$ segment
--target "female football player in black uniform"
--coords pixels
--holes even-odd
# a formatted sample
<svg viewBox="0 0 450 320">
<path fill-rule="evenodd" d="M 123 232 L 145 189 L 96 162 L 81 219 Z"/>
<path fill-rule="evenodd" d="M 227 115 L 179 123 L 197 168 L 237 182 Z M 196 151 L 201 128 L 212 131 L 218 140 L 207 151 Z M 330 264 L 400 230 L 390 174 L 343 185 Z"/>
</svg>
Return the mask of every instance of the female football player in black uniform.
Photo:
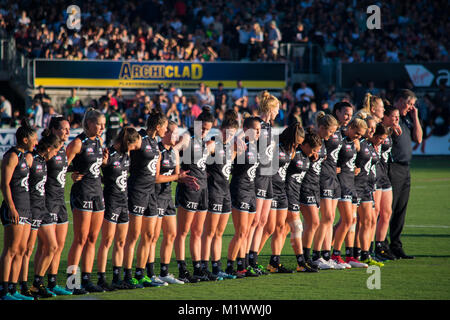
<svg viewBox="0 0 450 320">
<path fill-rule="evenodd" d="M 210 111 L 205 108 L 195 121 L 194 128 L 190 128 L 183 136 L 181 142 L 176 146 L 180 153 L 181 169 L 185 171 L 189 171 L 190 176 L 197 178 L 197 182 L 200 189 L 196 190 L 183 183 L 178 184 L 176 190 L 177 222 L 177 234 L 175 240 L 175 251 L 179 269 L 179 279 L 184 282 L 193 282 L 213 280 L 217 280 L 217 277 L 211 277 L 202 269 L 201 262 L 201 237 L 208 207 L 208 195 L 206 165 L 206 161 L 209 154 L 213 151 L 214 145 L 214 141 L 210 141 L 206 142 L 205 140 L 214 123 L 214 118 Z M 190 239 L 190 248 L 194 271 L 192 277 L 188 272 L 185 261 L 185 241 L 189 231 L 191 232 Z"/>
<path fill-rule="evenodd" d="M 355 161 L 355 166 L 359 169 L 359 173 L 355 177 L 355 188 L 357 195 L 357 199 L 358 207 L 357 211 L 358 215 L 358 231 L 355 240 L 355 248 L 361 248 L 361 262 L 370 265 L 383 266 L 383 264 L 372 259 L 369 254 L 369 249 L 371 240 L 372 232 L 376 223 L 373 207 L 373 186 L 370 185 L 370 176 L 373 153 L 375 150 L 369 140 L 372 138 L 376 127 L 376 120 L 370 116 L 362 114 L 358 117 L 366 121 L 367 127 L 366 134 L 360 139 L 359 148 Z"/>
<path fill-rule="evenodd" d="M 253 117 L 249 117 L 244 120 L 243 127 L 245 138 L 245 148 L 241 147 L 237 148 L 237 154 L 234 160 L 232 170 L 232 177 L 230 185 L 230 191 L 232 206 L 232 216 L 235 232 L 228 248 L 226 273 L 240 277 L 247 276 L 259 276 L 255 273 L 245 269 L 246 239 L 248 239 L 250 226 L 256 211 L 256 201 L 255 182 L 256 170 L 259 164 L 257 143 L 260 136 L 261 124 L 258 118 Z M 237 257 L 237 273 L 234 269 L 234 263 Z"/>
<path fill-rule="evenodd" d="M 341 129 L 347 126 L 353 114 L 353 108 L 351 104 L 347 102 L 337 102 L 333 109 L 333 115 L 337 121 L 339 126 L 335 132 L 329 139 L 324 141 L 327 154 L 326 158 L 322 164 L 320 175 L 320 208 L 321 216 L 319 226 L 316 231 L 314 237 L 313 255 L 312 258 L 313 264 L 320 269 L 334 269 L 339 268 L 331 258 L 331 249 L 332 231 L 338 199 L 340 195 L 340 188 L 337 176 L 337 157 L 342 145 L 342 138 Z"/>
<path fill-rule="evenodd" d="M 260 247 L 262 234 L 268 218 L 271 208 L 273 195 L 272 180 L 272 163 L 274 143 L 273 140 L 271 123 L 274 121 L 279 112 L 280 102 L 275 96 L 271 95 L 268 91 L 264 91 L 259 96 L 259 110 L 261 126 L 261 135 L 259 141 L 259 146 L 260 164 L 256 171 L 255 183 L 256 193 L 256 213 L 249 231 L 249 237 L 247 240 L 247 248 L 249 269 L 252 269 L 260 274 L 264 273 L 264 269 L 257 261 L 257 255 Z"/>
<path fill-rule="evenodd" d="M 163 137 L 167 131 L 168 119 L 163 113 L 155 112 L 148 117 L 146 125 L 146 130 L 142 129 L 139 132 L 142 138 L 141 148 L 130 152 L 131 163 L 130 164 L 130 176 L 128 179 L 128 203 L 130 216 L 129 227 L 126 239 L 124 251 L 124 281 L 135 286 L 140 287 L 159 286 L 163 284 L 154 282 L 144 273 L 150 251 L 151 241 L 155 232 L 155 228 L 158 214 L 155 190 L 156 168 L 160 154 L 156 138 L 156 136 Z M 141 238 L 137 250 L 137 256 L 135 278 L 133 278 L 131 269 L 134 256 L 134 249 L 140 234 Z"/>
<path fill-rule="evenodd" d="M 220 133 L 215 139 L 215 143 L 214 150 L 208 158 L 207 163 L 208 185 L 208 194 L 209 198 L 208 211 L 202 236 L 202 261 L 203 267 L 209 274 L 208 265 L 210 255 L 212 255 L 212 272 L 215 277 L 222 278 L 235 279 L 236 276 L 227 274 L 221 270 L 220 262 L 221 254 L 222 235 L 231 214 L 231 200 L 229 182 L 231 172 L 231 168 L 235 155 L 233 139 L 239 127 L 239 124 L 236 118 L 225 118 L 221 125 Z M 212 243 L 215 237 L 214 246 Z"/>
<path fill-rule="evenodd" d="M 37 133 L 24 120 L 21 127 L 17 128 L 16 135 L 17 146 L 12 147 L 4 154 L 1 169 L 1 188 L 3 196 L 3 200 L 1 208 L 1 220 L 4 227 L 4 234 L 3 249 L 0 261 L 0 270 L 1 274 L 0 293 L 1 299 L 6 300 L 29 300 L 31 297 L 26 297 L 20 294 L 16 291 L 17 283 L 21 268 L 22 260 L 26 250 L 31 226 L 31 213 L 28 181 L 30 168 L 32 164 L 32 157 L 31 153 L 26 153 L 32 151 L 37 143 Z"/>
<path fill-rule="evenodd" d="M 128 217 L 127 181 L 130 164 L 129 152 L 141 148 L 142 139 L 138 132 L 132 127 L 123 127 L 115 139 L 113 144 L 108 148 L 109 157 L 106 164 L 102 165 L 102 169 L 104 186 L 105 212 L 102 227 L 102 236 L 100 245 L 98 249 L 97 258 L 98 281 L 97 285 L 101 287 L 106 291 L 110 291 L 114 289 L 131 289 L 135 287 L 121 280 L 121 273 L 124 251 L 124 245 L 128 229 L 129 215 Z M 109 249 L 114 241 L 114 246 L 112 255 L 113 273 L 112 287 L 106 283 L 106 268 Z"/>
<path fill-rule="evenodd" d="M 86 112 L 82 121 L 84 132 L 78 135 L 68 146 L 66 151 L 68 162 L 73 164 L 73 170 L 82 176 L 81 180 L 75 182 L 72 187 L 70 196 L 70 200 L 73 214 L 73 226 L 74 238 L 68 256 L 68 268 L 67 272 L 68 280 L 68 289 L 80 289 L 80 288 L 74 288 L 73 282 L 81 256 L 82 258 L 82 272 L 81 289 L 89 292 L 103 292 L 104 290 L 91 282 L 90 277 L 95 257 L 95 244 L 103 221 L 104 211 L 104 205 L 103 192 L 101 184 L 100 166 L 108 160 L 107 150 L 102 148 L 103 142 L 101 136 L 105 128 L 105 117 L 100 111 L 90 108 Z"/>
<path fill-rule="evenodd" d="M 367 267 L 367 264 L 363 264 L 353 257 L 353 252 L 354 238 L 347 241 L 346 262 L 343 261 L 340 255 L 340 249 L 344 240 L 351 228 L 356 228 L 356 218 L 352 214 L 356 211 L 357 197 L 355 186 L 355 164 L 356 154 L 359 150 L 359 145 L 355 147 L 355 141 L 359 140 L 365 133 L 367 129 L 367 125 L 365 121 L 355 117 L 349 124 L 347 129 L 343 134 L 343 143 L 338 155 L 338 159 L 337 166 L 340 170 L 338 178 L 340 184 L 341 194 L 338 204 L 338 208 L 340 213 L 340 222 L 336 230 L 334 240 L 334 248 L 332 258 L 337 264 L 343 265 L 347 264 L 351 267 Z M 356 173 L 359 171 L 357 168 Z M 354 232 L 355 230 L 350 230 Z"/>
<path fill-rule="evenodd" d="M 310 256 L 310 251 L 314 236 L 320 222 L 319 216 L 320 198 L 320 176 L 322 163 L 327 156 L 325 144 L 323 143 L 317 158 L 313 160 L 307 172 L 301 185 L 300 200 L 300 210 L 304 218 L 305 224 L 305 228 L 302 236 L 303 248 L 303 254 L 305 259 L 309 266 L 315 269 L 319 269 L 312 264 L 312 260 Z M 327 115 L 323 112 L 319 112 L 316 117 L 316 131 L 322 140 L 326 141 L 330 139 L 336 131 L 338 127 L 338 121 L 331 115 Z"/>
<path fill-rule="evenodd" d="M 377 258 L 381 260 L 395 260 L 395 256 L 394 256 L 385 242 L 386 237 L 392 212 L 392 204 L 393 198 L 391 182 L 390 182 L 388 174 L 388 163 L 390 159 L 390 154 L 392 147 L 392 140 L 391 135 L 388 135 L 379 149 L 380 158 L 379 165 L 377 168 L 377 184 L 375 209 L 378 218 L 379 217 L 376 228 L 375 243 L 375 253 Z M 395 130 L 398 133 L 402 133 L 399 124 L 400 115 L 398 109 L 386 104 L 384 116 L 382 122 L 386 127 L 390 128 L 391 132 Z"/>
<path fill-rule="evenodd" d="M 169 121 L 166 133 L 158 145 L 161 156 L 158 161 L 156 169 L 156 183 L 155 190 L 157 198 L 158 219 L 154 236 L 152 240 L 148 263 L 151 264 L 151 269 L 152 273 L 155 256 L 156 246 L 162 227 L 163 233 L 163 237 L 160 248 L 160 273 L 158 278 L 154 274 L 151 278 L 152 282 L 156 281 L 165 282 L 171 284 L 184 284 L 184 282 L 176 278 L 171 274 L 169 274 L 169 266 L 176 234 L 176 211 L 172 196 L 171 181 L 177 181 L 192 186 L 192 188 L 199 187 L 196 183 L 196 178 L 187 175 L 187 171 L 181 171 L 180 167 L 178 154 L 173 148 L 179 140 L 178 126 L 176 122 Z"/>
<path fill-rule="evenodd" d="M 71 295 L 72 291 L 66 289 L 57 284 L 57 277 L 60 261 L 61 254 L 64 248 L 69 223 L 65 200 L 65 193 L 66 175 L 69 164 L 67 160 L 66 149 L 64 145 L 69 139 L 70 131 L 70 124 L 64 117 L 60 116 L 51 118 L 48 128 L 52 134 L 57 136 L 61 140 L 62 145 L 55 156 L 46 162 L 47 168 L 47 180 L 45 184 L 45 196 L 46 208 L 52 218 L 51 222 L 43 222 L 41 225 L 54 232 L 57 242 L 57 249 L 53 256 L 52 260 L 47 273 L 48 281 L 47 288 L 57 295 Z M 43 248 L 43 241 L 38 235 L 38 244 L 35 256 L 35 262 L 39 261 Z"/>
<path fill-rule="evenodd" d="M 53 218 L 46 209 L 45 192 L 45 185 L 47 178 L 47 169 L 46 162 L 54 157 L 60 148 L 62 143 L 56 135 L 53 135 L 49 129 L 45 129 L 42 133 L 42 137 L 32 154 L 33 160 L 30 170 L 29 180 L 30 198 L 31 213 L 32 217 L 31 230 L 27 245 L 27 250 L 23 260 L 21 274 L 21 290 L 24 295 L 46 298 L 51 297 L 56 295 L 45 288 L 42 280 L 51 262 L 58 245 L 55 233 L 53 227 Z M 42 245 L 42 250 L 39 256 L 35 261 L 34 278 L 33 285 L 29 291 L 27 285 L 29 259 L 30 260 L 34 247 L 38 234 Z"/>
</svg>

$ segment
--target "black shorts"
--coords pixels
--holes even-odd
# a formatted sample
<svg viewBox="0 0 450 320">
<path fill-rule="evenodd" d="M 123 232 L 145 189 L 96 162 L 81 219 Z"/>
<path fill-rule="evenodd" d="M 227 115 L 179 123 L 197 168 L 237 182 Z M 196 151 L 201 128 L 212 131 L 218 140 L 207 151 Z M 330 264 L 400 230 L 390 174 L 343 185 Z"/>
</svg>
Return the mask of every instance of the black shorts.
<svg viewBox="0 0 450 320">
<path fill-rule="evenodd" d="M 381 190 L 380 189 L 384 191 L 392 190 L 392 186 L 389 178 L 387 174 L 383 171 L 381 173 L 378 178 L 377 176 L 376 188 L 377 190 Z"/>
<path fill-rule="evenodd" d="M 53 219 L 53 218 L 48 211 L 47 211 L 45 206 L 39 206 L 37 207 L 35 206 L 31 208 L 31 230 L 37 230 L 39 229 L 41 225 L 50 225 L 54 224 Z"/>
<path fill-rule="evenodd" d="M 158 218 L 162 218 L 166 216 L 176 216 L 176 209 L 172 199 L 157 199 L 157 204 Z"/>
<path fill-rule="evenodd" d="M 250 187 L 248 188 L 240 187 L 237 185 L 231 184 L 230 187 L 231 203 L 233 208 L 240 211 L 251 213 L 251 214 L 256 213 L 256 196 L 255 189 Z"/>
<path fill-rule="evenodd" d="M 46 207 L 51 219 L 51 221 L 46 221 L 41 223 L 43 224 L 40 225 L 55 224 L 67 224 L 68 222 L 68 215 L 66 207 L 67 206 L 63 203 L 52 202 L 52 201 L 46 199 Z"/>
<path fill-rule="evenodd" d="M 3 201 L 0 210 L 0 216 L 3 226 L 7 226 L 12 224 L 9 217 L 9 209 L 5 201 Z M 31 210 L 29 209 L 17 209 L 17 210 L 19 214 L 19 224 L 23 225 L 26 224 L 31 224 Z"/>
<path fill-rule="evenodd" d="M 104 219 L 112 223 L 117 224 L 125 224 L 129 222 L 129 212 L 128 207 L 126 202 L 121 203 L 107 200 L 106 202 L 106 206 L 105 210 Z"/>
<path fill-rule="evenodd" d="M 229 188 L 224 192 L 220 193 L 216 191 L 215 193 L 213 189 L 208 190 L 209 199 L 208 204 L 208 212 L 210 212 L 214 214 L 230 214 L 231 212 L 231 197 L 230 193 Z"/>
<path fill-rule="evenodd" d="M 128 207 L 129 213 L 136 216 L 151 217 L 157 217 L 158 214 L 157 209 L 157 203 L 156 194 L 154 188 L 152 189 L 154 190 L 138 191 L 130 189 L 128 191 Z"/>
<path fill-rule="evenodd" d="M 323 199 L 331 199 L 335 200 L 339 199 L 341 191 L 339 182 L 337 176 L 321 175 L 320 178 L 320 198 Z"/>
<path fill-rule="evenodd" d="M 301 184 L 297 183 L 294 179 L 288 178 L 286 186 L 286 192 L 288 203 L 288 210 L 292 212 L 299 212 L 300 210 L 300 198 Z"/>
<path fill-rule="evenodd" d="M 301 205 L 312 206 L 316 206 L 320 209 L 320 189 L 319 185 L 317 188 L 312 188 L 303 184 L 302 185 L 300 193 L 300 203 Z"/>
<path fill-rule="evenodd" d="M 348 174 L 344 175 L 341 174 L 337 176 L 340 184 L 341 192 L 340 196 L 339 201 L 344 202 L 350 202 L 354 204 L 357 204 L 357 195 L 354 182 L 354 176 L 352 176 Z"/>
<path fill-rule="evenodd" d="M 357 204 L 359 207 L 360 203 L 371 202 L 373 203 L 374 202 L 373 195 L 373 191 L 368 187 L 362 187 L 356 189 L 357 195 Z"/>
<path fill-rule="evenodd" d="M 271 205 L 271 209 L 276 210 L 287 210 L 288 208 L 288 199 L 287 197 L 285 185 L 282 187 L 275 184 L 272 185 L 273 189 L 273 197 Z"/>
<path fill-rule="evenodd" d="M 94 212 L 92 213 L 100 212 L 104 212 L 105 208 L 103 193 L 101 186 L 97 188 L 94 193 L 92 190 L 87 190 L 78 184 L 73 184 L 70 195 L 70 202 L 72 210 L 76 209 L 81 211 Z"/>
<path fill-rule="evenodd" d="M 207 187 L 204 188 L 197 191 L 194 190 L 181 183 L 177 184 L 175 202 L 176 207 L 180 206 L 186 210 L 191 212 L 204 211 L 208 211 L 208 191 Z"/>
<path fill-rule="evenodd" d="M 256 176 L 254 181 L 255 185 L 255 188 L 256 198 L 267 200 L 271 200 L 273 198 L 272 177 L 273 176 L 257 175 Z"/>
</svg>

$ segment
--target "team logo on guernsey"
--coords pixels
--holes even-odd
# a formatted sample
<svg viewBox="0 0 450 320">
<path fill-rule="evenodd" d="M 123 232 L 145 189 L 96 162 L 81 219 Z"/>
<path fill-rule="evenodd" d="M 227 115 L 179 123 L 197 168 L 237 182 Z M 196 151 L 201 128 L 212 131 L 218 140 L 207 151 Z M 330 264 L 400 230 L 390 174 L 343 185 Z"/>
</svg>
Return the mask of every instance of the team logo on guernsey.
<svg viewBox="0 0 450 320">
<path fill-rule="evenodd" d="M 298 167 L 302 167 L 303 165 L 303 161 L 302 160 L 298 160 L 296 163 L 297 168 Z"/>
<path fill-rule="evenodd" d="M 39 193 L 40 196 L 43 197 L 45 193 L 45 183 L 47 179 L 47 176 L 43 176 L 43 179 L 39 182 L 37 183 L 35 188 Z"/>
<path fill-rule="evenodd" d="M 256 174 L 256 170 L 259 164 L 257 161 L 254 165 L 247 170 L 247 174 L 250 179 L 250 181 L 254 181 Z"/>
<path fill-rule="evenodd" d="M 332 159 L 334 163 L 337 163 L 338 157 L 339 152 L 342 146 L 343 145 L 339 145 L 337 148 L 330 153 Z"/>
<path fill-rule="evenodd" d="M 389 154 L 390 153 L 392 148 L 391 147 L 389 148 L 384 152 L 382 152 L 382 155 L 381 153 L 384 162 L 386 163 L 388 162 Z"/>
<path fill-rule="evenodd" d="M 115 161 L 113 164 L 114 168 L 118 168 L 120 166 L 120 162 L 119 161 Z"/>
<path fill-rule="evenodd" d="M 55 157 L 55 161 L 58 163 L 62 161 L 62 157 L 58 155 L 56 156 Z"/>
<path fill-rule="evenodd" d="M 205 152 L 196 164 L 202 171 L 206 170 L 206 162 L 208 155 L 208 154 L 209 153 Z"/>
<path fill-rule="evenodd" d="M 102 163 L 102 158 L 97 158 L 95 163 L 93 163 L 89 169 L 89 170 L 92 174 L 95 177 L 93 178 L 98 178 L 100 174 L 100 167 Z"/>
<path fill-rule="evenodd" d="M 298 174 L 293 174 L 291 177 L 296 180 L 297 183 L 301 184 L 304 177 L 306 173 L 306 171 L 303 172 Z"/>
<path fill-rule="evenodd" d="M 60 184 L 63 189 L 65 186 L 66 178 L 66 174 L 68 167 L 66 166 L 64 166 L 61 171 L 62 172 L 59 172 L 56 179 Z"/>
<path fill-rule="evenodd" d="M 122 170 L 121 175 L 117 177 L 116 182 L 116 184 L 120 190 L 120 191 L 124 192 L 126 191 L 127 183 L 127 177 L 128 171 L 126 170 Z"/>
<path fill-rule="evenodd" d="M 147 167 L 150 172 L 152 175 L 156 175 L 156 167 L 158 160 L 159 157 L 157 156 L 155 157 L 148 163 Z"/>
<path fill-rule="evenodd" d="M 151 151 L 152 149 L 151 145 L 149 144 L 145 147 L 146 151 Z"/>
<path fill-rule="evenodd" d="M 335 140 L 335 142 L 339 141 L 339 138 L 337 134 L 333 134 L 332 138 L 334 142 Z"/>
<path fill-rule="evenodd" d="M 375 164 L 371 166 L 371 170 L 373 175 L 376 176 L 376 165 Z"/>
<path fill-rule="evenodd" d="M 20 186 L 24 188 L 25 188 L 25 189 L 28 193 L 29 189 L 29 185 L 28 182 L 29 176 L 29 172 L 26 177 L 21 180 Z"/>
<path fill-rule="evenodd" d="M 320 175 L 321 168 L 321 164 L 324 160 L 324 158 L 320 158 L 320 159 L 313 163 L 312 166 L 313 170 L 316 175 Z"/>
<path fill-rule="evenodd" d="M 369 161 L 365 164 L 364 168 L 367 173 L 368 174 L 369 174 L 371 167 L 371 159 L 369 159 Z"/>
<path fill-rule="evenodd" d="M 281 158 L 285 157 L 285 153 L 281 151 L 280 150 L 279 157 Z"/>
<path fill-rule="evenodd" d="M 229 178 L 231 174 L 231 169 L 232 165 L 231 161 L 227 161 L 227 163 L 223 166 L 222 170 L 222 174 L 227 178 L 225 179 L 229 179 Z"/>
<path fill-rule="evenodd" d="M 288 161 L 285 165 L 279 168 L 278 173 L 280 177 L 283 180 L 281 181 L 285 181 L 286 177 L 287 169 L 290 163 Z"/>
<path fill-rule="evenodd" d="M 36 170 L 37 172 L 41 172 L 43 168 L 42 165 L 41 166 L 40 164 L 36 166 Z"/>
<path fill-rule="evenodd" d="M 163 175 L 168 176 L 172 175 L 174 170 L 175 169 L 172 169 L 164 173 L 163 174 Z"/>
<path fill-rule="evenodd" d="M 94 149 L 92 147 L 88 147 L 86 150 L 87 153 L 90 154 L 94 153 Z"/>
<path fill-rule="evenodd" d="M 354 171 L 355 165 L 356 153 L 355 153 L 352 158 L 348 161 L 346 162 L 346 166 L 351 170 L 349 171 Z"/>
<path fill-rule="evenodd" d="M 21 164 L 21 168 L 22 170 L 27 168 L 27 164 L 24 162 Z"/>
<path fill-rule="evenodd" d="M 270 145 L 269 145 L 265 152 L 267 157 L 269 157 L 269 159 L 272 159 L 273 157 L 273 144 L 272 144 Z"/>
<path fill-rule="evenodd" d="M 170 165 L 170 161 L 168 159 L 164 159 L 166 160 L 163 160 L 162 165 L 165 166 L 169 166 Z"/>
</svg>

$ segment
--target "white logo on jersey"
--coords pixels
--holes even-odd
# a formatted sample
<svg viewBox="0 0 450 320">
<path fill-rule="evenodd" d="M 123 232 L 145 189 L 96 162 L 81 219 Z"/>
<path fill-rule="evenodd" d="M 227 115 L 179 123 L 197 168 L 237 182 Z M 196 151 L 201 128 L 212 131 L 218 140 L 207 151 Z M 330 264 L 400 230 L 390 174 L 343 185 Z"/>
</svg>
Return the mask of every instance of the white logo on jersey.
<svg viewBox="0 0 450 320">
<path fill-rule="evenodd" d="M 206 170 L 206 162 L 208 155 L 208 153 L 206 152 L 202 154 L 202 158 L 200 158 L 196 164 L 202 171 Z"/>
<path fill-rule="evenodd" d="M 43 179 L 39 182 L 37 183 L 35 188 L 39 193 L 40 196 L 43 197 L 45 193 L 45 183 L 47 179 L 47 176 L 43 176 Z"/>
<path fill-rule="evenodd" d="M 273 157 L 273 149 L 274 147 L 272 142 L 267 148 L 265 152 L 265 153 L 268 157 L 270 159 L 274 158 Z"/>
<path fill-rule="evenodd" d="M 96 162 L 92 164 L 89 170 L 92 174 L 95 177 L 93 178 L 98 178 L 100 174 L 100 167 L 102 164 L 102 158 L 97 158 Z"/>
<path fill-rule="evenodd" d="M 278 173 L 280 177 L 283 180 L 281 181 L 285 181 L 287 169 L 290 163 L 291 162 L 287 162 L 285 165 L 279 168 Z"/>
<path fill-rule="evenodd" d="M 389 154 L 390 153 L 392 148 L 391 147 L 389 148 L 384 152 L 382 152 L 382 157 L 384 162 L 386 163 L 388 162 Z"/>
<path fill-rule="evenodd" d="M 369 174 L 371 167 L 371 159 L 369 159 L 369 161 L 365 164 L 364 168 L 367 173 L 367 175 Z"/>
<path fill-rule="evenodd" d="M 355 153 L 352 158 L 348 161 L 346 162 L 346 166 L 351 170 L 349 171 L 354 171 L 355 167 L 355 165 L 356 153 Z"/>
<path fill-rule="evenodd" d="M 342 147 L 342 144 L 340 144 L 337 148 L 330 153 L 332 159 L 334 163 L 337 163 L 338 157 L 339 152 Z"/>
<path fill-rule="evenodd" d="M 320 159 L 313 163 L 312 166 L 313 170 L 316 175 L 320 175 L 321 169 L 321 164 L 324 160 L 326 158 L 320 158 Z"/>
<path fill-rule="evenodd" d="M 153 176 L 156 175 L 156 168 L 157 162 L 159 158 L 159 156 L 155 156 L 148 164 L 147 167 L 150 172 Z"/>
<path fill-rule="evenodd" d="M 29 185 L 28 182 L 29 176 L 29 172 L 26 177 L 21 180 L 20 186 L 24 188 L 25 188 L 25 189 L 28 193 L 29 189 Z"/>
<path fill-rule="evenodd" d="M 222 174 L 227 178 L 225 179 L 229 179 L 231 172 L 231 168 L 232 166 L 231 161 L 227 161 L 227 162 L 222 169 Z"/>
<path fill-rule="evenodd" d="M 127 185 L 127 177 L 128 173 L 127 170 L 123 170 L 120 176 L 118 176 L 116 180 L 116 184 L 121 191 L 124 192 L 125 192 Z"/>
<path fill-rule="evenodd" d="M 64 166 L 61 171 L 57 176 L 57 180 L 60 184 L 62 189 L 63 188 L 65 187 L 66 178 L 66 175 L 68 167 L 66 166 Z"/>
<path fill-rule="evenodd" d="M 371 166 L 371 170 L 374 176 L 376 176 L 376 165 L 375 164 Z"/>
<path fill-rule="evenodd" d="M 293 174 L 291 177 L 296 180 L 297 183 L 301 184 L 304 177 L 306 173 L 306 171 L 303 172 L 298 174 Z"/>
<path fill-rule="evenodd" d="M 250 179 L 250 181 L 253 181 L 256 175 L 256 170 L 259 164 L 258 160 L 254 165 L 247 170 L 247 174 Z"/>
<path fill-rule="evenodd" d="M 172 174 L 174 170 L 172 169 L 164 173 L 163 174 L 163 175 L 168 176 L 172 175 Z"/>
</svg>

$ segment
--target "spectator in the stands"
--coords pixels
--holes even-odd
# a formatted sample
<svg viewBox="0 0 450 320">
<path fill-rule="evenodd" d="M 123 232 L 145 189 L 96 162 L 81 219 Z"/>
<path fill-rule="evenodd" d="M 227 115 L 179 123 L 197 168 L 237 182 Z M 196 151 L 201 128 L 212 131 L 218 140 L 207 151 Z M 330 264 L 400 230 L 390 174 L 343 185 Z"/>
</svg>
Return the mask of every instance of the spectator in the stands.
<svg viewBox="0 0 450 320">
<path fill-rule="evenodd" d="M 304 29 L 304 27 L 303 23 L 299 22 L 297 24 L 295 36 L 295 42 L 305 43 L 309 41 L 309 39 Z"/>
<path fill-rule="evenodd" d="M 214 107 L 215 105 L 215 98 L 211 91 L 210 87 L 209 86 L 205 86 L 205 91 L 206 103 L 204 104 Z"/>
<path fill-rule="evenodd" d="M 166 115 L 168 119 L 175 122 L 179 127 L 181 124 L 181 117 L 179 112 L 177 108 L 177 106 L 175 102 L 171 102 L 173 103 L 170 103 L 170 106 L 167 111 Z"/>
<path fill-rule="evenodd" d="M 1 125 L 3 126 L 7 126 L 11 125 L 12 115 L 12 107 L 10 102 L 2 95 L 0 95 L 0 105 L 1 121 Z"/>
<path fill-rule="evenodd" d="M 232 98 L 233 102 L 241 98 L 243 98 L 246 100 L 248 100 L 248 90 L 245 88 L 244 88 L 241 80 L 239 80 L 235 83 L 237 84 L 237 88 L 233 90 L 232 94 Z"/>
<path fill-rule="evenodd" d="M 202 81 L 199 85 L 198 89 L 195 92 L 196 97 L 199 105 L 201 107 L 207 104 L 207 98 L 205 85 Z"/>
<path fill-rule="evenodd" d="M 49 106 L 51 104 L 51 100 L 49 96 L 46 94 L 45 89 L 43 86 L 39 86 L 38 88 L 38 92 L 34 97 L 34 99 L 38 99 L 40 100 L 45 113 L 46 112 L 48 112 Z"/>
<path fill-rule="evenodd" d="M 76 101 L 80 100 L 80 99 L 77 95 L 77 90 L 76 88 L 72 88 L 71 91 L 71 96 L 66 99 L 65 108 L 65 116 L 69 118 L 72 114 L 72 108 L 74 105 Z M 70 123 L 70 120 L 69 121 Z"/>
<path fill-rule="evenodd" d="M 270 52 L 274 49 L 277 53 L 279 48 L 279 42 L 282 40 L 282 36 L 280 31 L 277 26 L 275 20 L 271 21 L 269 25 L 268 40 L 268 52 Z"/>
<path fill-rule="evenodd" d="M 366 92 L 368 92 L 372 94 L 373 95 L 379 95 L 379 91 L 380 91 L 379 89 L 375 87 L 375 85 L 374 80 L 373 82 L 372 80 L 368 82 L 368 86 L 366 90 Z"/>
<path fill-rule="evenodd" d="M 309 101 L 313 100 L 315 97 L 313 90 L 309 87 L 307 86 L 306 82 L 302 81 L 300 84 L 300 88 L 297 89 L 295 96 L 297 101 L 300 101 L 303 94 L 305 95 L 304 100 Z"/>
<path fill-rule="evenodd" d="M 301 124 L 302 124 L 302 120 L 301 113 L 302 115 L 302 110 L 301 106 L 297 105 L 294 105 L 290 112 L 288 116 L 287 123 L 288 127 L 289 126 L 294 123 L 298 122 Z"/>
<path fill-rule="evenodd" d="M 174 102 L 174 97 L 176 96 L 180 99 L 183 94 L 182 90 L 179 88 L 175 87 L 175 85 L 171 83 L 170 85 L 169 83 L 168 90 L 169 90 L 167 94 L 168 98 L 170 102 Z"/>
<path fill-rule="evenodd" d="M 45 112 L 44 113 L 42 125 L 45 128 L 47 128 L 50 122 L 51 118 L 59 115 L 55 110 L 55 108 L 51 105 L 49 105 L 48 108 L 49 109 Z"/>
<path fill-rule="evenodd" d="M 32 105 L 27 111 L 27 116 L 29 120 L 30 125 L 34 127 L 35 128 L 42 128 L 43 120 L 43 109 L 41 103 L 39 99 L 33 99 L 33 101 Z"/>
</svg>

